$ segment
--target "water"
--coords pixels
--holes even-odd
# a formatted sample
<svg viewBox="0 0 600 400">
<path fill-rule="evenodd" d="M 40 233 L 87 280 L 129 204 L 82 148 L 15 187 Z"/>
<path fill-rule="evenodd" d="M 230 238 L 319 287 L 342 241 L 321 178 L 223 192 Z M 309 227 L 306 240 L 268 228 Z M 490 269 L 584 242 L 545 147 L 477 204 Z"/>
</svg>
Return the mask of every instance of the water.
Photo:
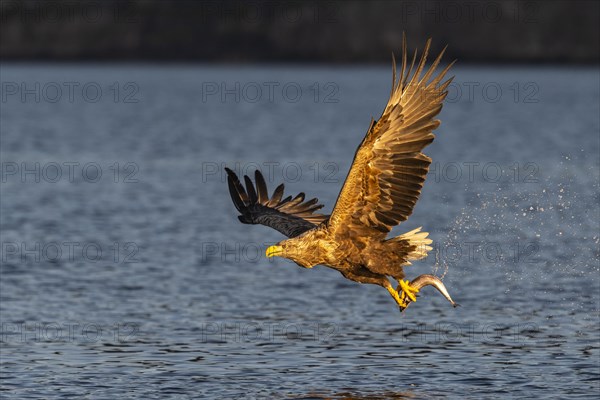
<svg viewBox="0 0 600 400">
<path fill-rule="evenodd" d="M 372 114 L 378 117 L 389 92 L 389 67 L 269 67 L 24 65 L 6 64 L 1 67 L 3 94 L 1 109 L 2 202 L 1 335 L 2 396 L 6 398 L 174 398 L 197 397 L 404 398 L 590 397 L 600 389 L 599 264 L 599 80 L 597 68 L 458 67 L 435 143 L 426 150 L 435 162 L 412 218 L 392 232 L 398 234 L 422 225 L 437 245 L 428 258 L 405 269 L 409 278 L 424 273 L 445 274 L 444 281 L 461 308 L 454 309 L 430 287 L 402 316 L 383 288 L 349 282 L 329 268 L 302 269 L 285 260 L 265 260 L 263 250 L 282 236 L 264 227 L 238 224 L 221 169 L 226 164 L 241 172 L 252 172 L 256 164 L 267 172 L 270 189 L 283 180 L 290 195 L 302 190 L 321 199 L 329 213 Z"/>
</svg>

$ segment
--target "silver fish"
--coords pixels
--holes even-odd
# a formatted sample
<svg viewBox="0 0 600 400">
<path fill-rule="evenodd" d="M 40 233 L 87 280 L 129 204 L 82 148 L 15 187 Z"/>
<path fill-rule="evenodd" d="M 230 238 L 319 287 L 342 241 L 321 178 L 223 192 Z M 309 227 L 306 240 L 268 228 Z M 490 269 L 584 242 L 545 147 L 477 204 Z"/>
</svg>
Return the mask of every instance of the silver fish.
<svg viewBox="0 0 600 400">
<path fill-rule="evenodd" d="M 420 289 L 424 287 L 429 285 L 433 286 L 455 307 L 459 306 L 461 305 L 453 301 L 446 288 L 442 281 L 437 277 L 433 275 L 428 274 L 424 274 L 417 277 L 410 282 L 410 286 Z M 400 307 L 400 311 L 403 311 L 411 304 L 412 300 L 406 295 L 406 307 Z"/>
</svg>

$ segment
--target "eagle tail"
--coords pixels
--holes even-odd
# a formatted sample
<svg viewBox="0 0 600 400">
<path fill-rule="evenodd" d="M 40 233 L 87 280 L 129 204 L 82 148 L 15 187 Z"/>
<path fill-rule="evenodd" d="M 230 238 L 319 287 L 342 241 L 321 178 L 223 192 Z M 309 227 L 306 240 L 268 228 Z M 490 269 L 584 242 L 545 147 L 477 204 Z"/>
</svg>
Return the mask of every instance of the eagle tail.
<svg viewBox="0 0 600 400">
<path fill-rule="evenodd" d="M 433 248 L 429 245 L 433 242 L 428 236 L 429 232 L 421 232 L 422 226 L 411 231 L 390 239 L 386 242 L 396 243 L 401 242 L 406 245 L 408 245 L 408 252 L 406 256 L 406 265 L 411 265 L 410 260 L 418 260 L 426 257 L 428 253 Z"/>
</svg>

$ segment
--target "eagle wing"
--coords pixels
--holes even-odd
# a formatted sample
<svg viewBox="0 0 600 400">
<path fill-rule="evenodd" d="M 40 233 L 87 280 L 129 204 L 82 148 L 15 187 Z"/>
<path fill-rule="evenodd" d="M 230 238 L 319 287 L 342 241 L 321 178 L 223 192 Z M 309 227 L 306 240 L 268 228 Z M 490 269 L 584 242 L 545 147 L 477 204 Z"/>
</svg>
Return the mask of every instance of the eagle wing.
<svg viewBox="0 0 600 400">
<path fill-rule="evenodd" d="M 350 170 L 338 198 L 328 223 L 329 230 L 335 234 L 356 234 L 384 239 L 392 227 L 407 219 L 412 213 L 427 175 L 431 159 L 420 151 L 435 139 L 432 131 L 439 126 L 440 121 L 433 118 L 440 112 L 451 78 L 442 83 L 443 79 L 453 62 L 432 79 L 434 72 L 440 61 L 445 49 L 439 55 L 428 70 L 422 76 L 431 40 L 427 42 L 420 60 L 413 73 L 417 56 L 415 51 L 410 68 L 407 68 L 406 41 L 403 37 L 402 65 L 398 80 L 396 76 L 396 64 L 394 59 L 393 66 L 393 82 L 390 98 L 378 122 L 372 120 L 368 132 L 357 150 Z"/>
<path fill-rule="evenodd" d="M 295 237 L 306 231 L 315 227 L 327 219 L 328 215 L 314 213 L 324 206 L 315 198 L 305 201 L 305 193 L 300 193 L 294 197 L 290 196 L 283 198 L 284 185 L 280 184 L 275 190 L 273 194 L 269 199 L 266 183 L 262 174 L 256 169 L 255 174 L 256 187 L 248 176 L 244 176 L 246 187 L 245 189 L 235 173 L 228 168 L 224 168 L 228 175 L 228 184 L 231 197 L 236 208 L 241 214 L 238 218 L 242 223 L 251 224 L 261 224 L 275 229 L 288 237 Z"/>
</svg>

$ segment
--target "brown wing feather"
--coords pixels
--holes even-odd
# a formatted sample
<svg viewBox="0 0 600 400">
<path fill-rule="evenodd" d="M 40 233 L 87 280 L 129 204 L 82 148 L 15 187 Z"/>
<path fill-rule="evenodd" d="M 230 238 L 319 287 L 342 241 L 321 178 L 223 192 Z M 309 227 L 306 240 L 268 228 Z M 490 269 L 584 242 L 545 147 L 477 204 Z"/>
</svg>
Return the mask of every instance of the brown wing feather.
<svg viewBox="0 0 600 400">
<path fill-rule="evenodd" d="M 410 68 L 407 68 L 406 41 L 403 37 L 402 63 L 400 75 L 396 78 L 396 64 L 393 60 L 393 83 L 389 101 L 379 120 L 371 125 L 364 139 L 358 148 L 352 165 L 328 223 L 329 229 L 336 234 L 347 228 L 367 235 L 384 238 L 392 227 L 407 219 L 412 213 L 426 177 L 431 159 L 420 151 L 435 139 L 432 131 L 439 126 L 440 122 L 434 118 L 440 111 L 452 78 L 442 83 L 443 78 L 453 63 L 447 66 L 432 80 L 433 73 L 440 61 L 445 49 L 440 54 L 422 77 L 431 40 L 427 41 L 424 51 L 413 73 L 417 52 L 413 56 Z"/>
<path fill-rule="evenodd" d="M 328 215 L 314 213 L 323 207 L 316 198 L 304 202 L 305 194 L 301 193 L 293 198 L 289 196 L 282 200 L 285 185 L 281 184 L 274 191 L 273 196 L 269 198 L 266 183 L 260 171 L 255 172 L 256 188 L 248 176 L 244 176 L 245 186 L 241 183 L 237 176 L 232 170 L 225 168 L 228 175 L 228 184 L 231 197 L 236 208 L 241 214 L 238 218 L 242 223 L 253 224 L 261 224 L 275 229 L 289 237 L 294 237 L 316 226 L 327 219 Z"/>
</svg>

